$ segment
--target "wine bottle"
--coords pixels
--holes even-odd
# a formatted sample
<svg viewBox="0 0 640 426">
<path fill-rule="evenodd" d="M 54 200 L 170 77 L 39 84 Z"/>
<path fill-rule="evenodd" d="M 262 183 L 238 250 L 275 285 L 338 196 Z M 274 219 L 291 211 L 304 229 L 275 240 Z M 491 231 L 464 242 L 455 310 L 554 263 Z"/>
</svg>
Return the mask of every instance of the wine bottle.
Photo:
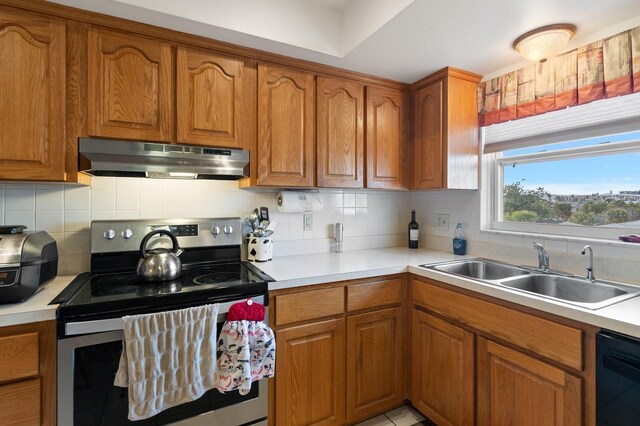
<svg viewBox="0 0 640 426">
<path fill-rule="evenodd" d="M 412 210 L 411 215 L 411 220 L 408 225 L 408 247 L 411 249 L 417 249 L 419 245 L 419 226 L 416 220 L 416 214 L 415 210 Z"/>
<path fill-rule="evenodd" d="M 459 255 L 466 255 L 466 239 L 464 235 L 462 223 L 458 223 L 454 234 L 453 243 L 453 250 L 454 254 Z"/>
</svg>

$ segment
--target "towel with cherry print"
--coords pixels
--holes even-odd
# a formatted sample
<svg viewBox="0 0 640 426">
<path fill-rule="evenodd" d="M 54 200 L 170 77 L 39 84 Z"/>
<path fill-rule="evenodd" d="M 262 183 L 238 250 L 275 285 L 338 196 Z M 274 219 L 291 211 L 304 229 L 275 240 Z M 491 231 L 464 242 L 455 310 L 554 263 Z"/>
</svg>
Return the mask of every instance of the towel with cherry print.
<svg viewBox="0 0 640 426">
<path fill-rule="evenodd" d="M 217 367 L 215 381 L 216 387 L 221 393 L 238 389 L 241 395 L 245 395 L 250 391 L 252 382 L 273 376 L 275 371 L 275 362 L 276 346 L 273 332 L 264 322 L 265 309 L 263 305 L 253 302 L 249 300 L 232 305 L 227 316 L 227 319 L 218 337 L 217 348 Z"/>
</svg>

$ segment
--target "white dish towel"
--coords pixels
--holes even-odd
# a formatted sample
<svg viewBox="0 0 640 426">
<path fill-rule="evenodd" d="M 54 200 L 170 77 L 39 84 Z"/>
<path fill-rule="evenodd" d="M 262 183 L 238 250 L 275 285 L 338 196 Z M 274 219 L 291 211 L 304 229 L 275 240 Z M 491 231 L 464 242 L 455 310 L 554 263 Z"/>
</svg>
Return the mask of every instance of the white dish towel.
<svg viewBox="0 0 640 426">
<path fill-rule="evenodd" d="M 114 385 L 128 388 L 129 410 L 128 418 L 132 421 L 149 418 L 168 408 L 197 399 L 210 389 L 215 388 L 216 352 L 216 323 L 219 304 L 150 314 L 123 317 L 124 328 L 123 349 Z"/>
</svg>

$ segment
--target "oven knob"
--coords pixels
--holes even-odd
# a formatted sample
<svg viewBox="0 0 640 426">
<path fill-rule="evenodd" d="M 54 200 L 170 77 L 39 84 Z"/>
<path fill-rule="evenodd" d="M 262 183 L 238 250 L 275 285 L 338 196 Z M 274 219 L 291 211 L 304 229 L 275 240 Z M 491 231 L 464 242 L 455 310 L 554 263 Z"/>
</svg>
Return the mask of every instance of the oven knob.
<svg viewBox="0 0 640 426">
<path fill-rule="evenodd" d="M 223 231 L 224 229 L 224 233 L 228 235 L 232 233 L 233 233 L 233 227 L 229 225 L 225 225 Z"/>
<path fill-rule="evenodd" d="M 133 232 L 131 229 L 127 228 L 128 229 L 124 229 L 121 233 L 121 236 L 125 239 L 129 239 L 133 236 Z"/>
<path fill-rule="evenodd" d="M 215 225 L 211 228 L 211 232 L 213 236 L 216 236 L 220 234 L 220 227 Z"/>
<path fill-rule="evenodd" d="M 114 239 L 116 235 L 116 231 L 112 229 L 108 229 L 103 233 L 103 237 L 108 240 L 110 240 Z"/>
</svg>

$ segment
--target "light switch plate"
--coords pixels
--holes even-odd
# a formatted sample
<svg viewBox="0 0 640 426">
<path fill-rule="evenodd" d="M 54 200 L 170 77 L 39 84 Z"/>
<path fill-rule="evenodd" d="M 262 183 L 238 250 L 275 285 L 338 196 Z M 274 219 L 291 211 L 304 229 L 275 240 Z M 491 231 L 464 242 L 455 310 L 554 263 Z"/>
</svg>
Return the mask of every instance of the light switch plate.
<svg viewBox="0 0 640 426">
<path fill-rule="evenodd" d="M 304 213 L 303 216 L 303 231 L 312 231 L 313 229 L 313 214 L 311 213 Z"/>
<path fill-rule="evenodd" d="M 448 231 L 449 229 L 449 215 L 447 214 L 437 214 L 437 229 L 439 230 Z"/>
</svg>

